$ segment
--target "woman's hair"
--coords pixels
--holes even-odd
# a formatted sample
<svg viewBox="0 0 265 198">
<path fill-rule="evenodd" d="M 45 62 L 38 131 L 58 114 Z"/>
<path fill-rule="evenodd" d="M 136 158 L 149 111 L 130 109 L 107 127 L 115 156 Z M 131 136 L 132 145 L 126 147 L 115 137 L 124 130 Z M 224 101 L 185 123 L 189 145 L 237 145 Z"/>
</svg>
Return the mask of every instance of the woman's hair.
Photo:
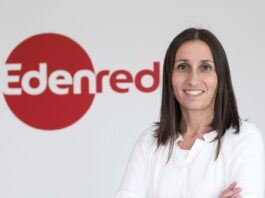
<svg viewBox="0 0 265 198">
<path fill-rule="evenodd" d="M 200 40 L 206 43 L 209 47 L 212 53 L 216 70 L 218 81 L 216 97 L 214 107 L 214 115 L 213 119 L 209 125 L 212 129 L 217 131 L 217 136 L 213 141 L 218 141 L 216 151 L 216 155 L 215 159 L 217 159 L 221 148 L 221 137 L 225 134 L 226 130 L 232 126 L 235 130 L 235 133 L 239 133 L 240 125 L 240 120 L 238 112 L 236 100 L 232 85 L 228 61 L 224 50 L 221 44 L 215 36 L 209 31 L 205 29 L 190 28 L 183 31 L 173 39 L 168 48 L 165 56 L 163 68 L 163 74 L 162 97 L 159 122 L 154 123 L 156 127 L 154 135 L 157 143 L 157 149 L 160 145 L 164 145 L 170 142 L 170 148 L 167 163 L 171 157 L 175 141 L 179 132 L 181 117 L 181 111 L 179 102 L 175 99 L 172 83 L 172 77 L 176 54 L 181 45 L 187 41 Z"/>
</svg>

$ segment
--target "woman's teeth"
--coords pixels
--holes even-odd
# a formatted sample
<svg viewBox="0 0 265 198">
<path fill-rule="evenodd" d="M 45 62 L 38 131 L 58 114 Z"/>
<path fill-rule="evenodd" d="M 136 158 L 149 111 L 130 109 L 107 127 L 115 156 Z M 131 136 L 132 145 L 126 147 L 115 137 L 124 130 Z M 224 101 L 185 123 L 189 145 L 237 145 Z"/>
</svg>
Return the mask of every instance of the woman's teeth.
<svg viewBox="0 0 265 198">
<path fill-rule="evenodd" d="M 184 90 L 184 92 L 190 95 L 198 95 L 203 93 L 205 91 L 201 90 Z"/>
</svg>

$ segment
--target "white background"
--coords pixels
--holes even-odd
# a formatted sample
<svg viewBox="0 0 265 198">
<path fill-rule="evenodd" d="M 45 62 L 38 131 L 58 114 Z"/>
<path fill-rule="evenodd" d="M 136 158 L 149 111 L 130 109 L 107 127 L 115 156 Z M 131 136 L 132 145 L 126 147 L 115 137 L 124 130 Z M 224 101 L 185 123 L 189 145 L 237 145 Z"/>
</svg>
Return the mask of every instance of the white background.
<svg viewBox="0 0 265 198">
<path fill-rule="evenodd" d="M 265 94 L 264 90 L 265 80 L 265 22 L 264 1 L 153 1 L 126 1 L 122 0 L 114 1 L 79 1 L 48 0 L 42 1 L 32 0 L 26 1 L 0 0 L 0 63 L 2 67 L 10 53 L 18 43 L 32 35 L 45 32 L 53 32 L 66 35 L 78 42 L 87 52 L 92 60 L 95 70 L 108 69 L 112 71 L 119 69 L 125 69 L 134 73 L 145 68 L 151 68 L 153 61 L 163 62 L 165 52 L 170 42 L 180 31 L 191 26 L 206 28 L 213 32 L 219 39 L 225 48 L 229 61 L 240 113 L 242 118 L 248 118 L 258 126 L 265 136 L 264 109 Z M 106 90 L 96 96 L 91 108 L 78 122 L 71 126 L 61 130 L 50 132 L 34 129 L 26 125 L 16 118 L 9 109 L 1 92 L 0 101 L 0 198 L 102 198 L 113 197 L 120 184 L 133 144 L 142 131 L 158 119 L 160 104 L 161 86 L 155 92 L 147 94 L 139 92 L 133 86 L 128 94 L 118 94 L 110 90 Z"/>
</svg>

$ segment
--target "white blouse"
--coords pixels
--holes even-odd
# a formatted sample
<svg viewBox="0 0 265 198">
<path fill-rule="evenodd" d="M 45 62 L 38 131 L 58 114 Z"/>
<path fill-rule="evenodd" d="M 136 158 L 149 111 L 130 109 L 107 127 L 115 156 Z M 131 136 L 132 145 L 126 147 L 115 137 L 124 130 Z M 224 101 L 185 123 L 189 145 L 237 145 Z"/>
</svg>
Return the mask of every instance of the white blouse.
<svg viewBox="0 0 265 198">
<path fill-rule="evenodd" d="M 189 153 L 189 150 L 186 150 L 179 148 L 180 153 L 185 160 L 186 160 Z"/>
<path fill-rule="evenodd" d="M 228 129 L 222 139 L 222 145 L 218 159 L 215 162 L 215 157 L 217 141 L 211 142 L 217 134 L 216 130 L 203 135 L 204 140 L 196 139 L 190 151 L 182 151 L 177 143 L 182 137 L 177 138 L 170 161 L 166 164 L 169 148 L 169 143 L 155 151 L 156 147 L 156 142 L 153 136 L 154 127 L 149 128 L 143 132 L 136 142 L 130 156 L 122 181 L 120 188 L 116 194 L 115 198 L 198 198 L 220 198 L 221 192 L 230 185 L 233 181 L 237 181 L 238 185 L 243 190 L 240 194 L 242 198 L 264 198 L 264 143 L 262 135 L 256 126 L 252 123 L 243 120 L 239 134 L 233 134 L 234 128 Z"/>
</svg>

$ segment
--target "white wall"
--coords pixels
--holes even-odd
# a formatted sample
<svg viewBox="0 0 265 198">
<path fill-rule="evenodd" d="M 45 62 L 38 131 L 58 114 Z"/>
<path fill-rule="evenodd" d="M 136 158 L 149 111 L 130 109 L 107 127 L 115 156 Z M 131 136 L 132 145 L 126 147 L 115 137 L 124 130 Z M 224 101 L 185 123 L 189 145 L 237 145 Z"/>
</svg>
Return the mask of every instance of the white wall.
<svg viewBox="0 0 265 198">
<path fill-rule="evenodd" d="M 125 69 L 134 73 L 142 69 L 151 68 L 153 61 L 158 61 L 162 64 L 166 49 L 173 37 L 185 28 L 193 26 L 207 28 L 213 32 L 221 41 L 227 53 L 231 68 L 232 76 L 241 116 L 254 122 L 265 135 L 264 107 L 265 95 L 264 89 L 265 81 L 265 63 L 264 48 L 265 44 L 264 1 L 150 1 L 88 1 L 77 0 L 73 1 L 51 0 L 40 1 L 34 0 L 22 1 L 16 0 L 0 0 L 0 68 L 4 65 L 11 51 L 22 41 L 30 36 L 45 32 L 54 32 L 68 36 L 76 41 L 86 50 L 93 62 L 95 70 L 99 71 L 106 68 L 112 71 L 119 69 Z M 158 119 L 161 91 L 161 86 L 153 93 L 142 93 L 133 88 L 126 94 L 117 94 L 111 90 L 107 90 L 101 94 L 97 94 L 91 108 L 79 121 L 67 128 L 51 132 L 33 128 L 25 124 L 15 117 L 7 105 L 1 91 L 0 101 L 0 197 L 7 198 L 100 198 L 113 197 L 115 192 L 118 188 L 133 145 L 140 132 Z"/>
</svg>

